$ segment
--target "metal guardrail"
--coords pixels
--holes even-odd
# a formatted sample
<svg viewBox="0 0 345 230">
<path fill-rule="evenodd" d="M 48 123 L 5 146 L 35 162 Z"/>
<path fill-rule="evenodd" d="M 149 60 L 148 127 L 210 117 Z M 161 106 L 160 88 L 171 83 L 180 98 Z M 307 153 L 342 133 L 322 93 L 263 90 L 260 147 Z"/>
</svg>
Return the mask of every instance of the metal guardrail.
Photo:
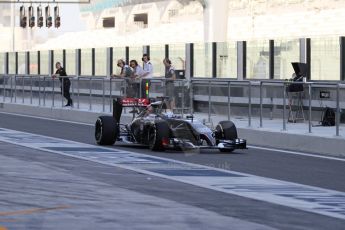
<svg viewBox="0 0 345 230">
<path fill-rule="evenodd" d="M 341 88 L 345 88 L 345 85 L 341 83 L 330 83 L 324 82 L 320 83 L 312 82 L 294 82 L 292 83 L 295 84 L 299 84 L 306 85 L 308 88 L 308 132 L 312 134 L 312 102 L 311 104 L 312 98 L 312 89 L 315 88 L 323 88 L 326 86 L 329 88 L 335 88 L 336 90 L 336 118 L 335 122 L 336 130 L 336 136 L 339 136 L 340 116 L 341 115 L 340 108 L 340 90 Z M 263 127 L 263 122 L 262 109 L 263 105 L 262 100 L 262 86 L 265 84 L 272 84 L 276 85 L 283 86 L 283 116 L 283 130 L 286 131 L 286 116 L 285 118 L 286 110 L 286 89 L 287 85 L 291 84 L 292 82 L 282 81 L 260 81 L 260 127 Z"/>
<path fill-rule="evenodd" d="M 206 94 L 208 107 L 207 112 L 208 121 L 211 122 L 212 108 L 214 103 L 212 91 L 214 89 L 226 88 L 226 94 L 221 96 L 226 99 L 227 112 L 227 116 L 230 121 L 232 108 L 231 96 L 232 88 L 236 87 L 240 87 L 247 90 L 247 95 L 243 98 L 248 105 L 247 115 L 248 119 L 248 126 L 252 127 L 252 115 L 253 99 L 259 99 L 259 117 L 260 127 L 264 127 L 263 120 L 263 98 L 264 88 L 265 86 L 281 88 L 283 92 L 282 101 L 282 130 L 286 131 L 287 124 L 286 111 L 287 94 L 286 89 L 291 82 L 266 80 L 254 81 L 246 80 L 242 81 L 226 79 L 193 79 L 189 80 L 174 80 L 175 87 L 182 91 L 176 93 L 181 99 L 178 108 L 183 114 L 187 111 L 192 114 L 194 113 L 195 91 L 198 87 L 202 87 L 207 88 Z M 81 100 L 87 98 L 88 108 L 91 112 L 93 108 L 93 100 L 101 98 L 102 112 L 106 112 L 107 102 L 109 106 L 109 111 L 112 111 L 112 101 L 113 97 L 126 96 L 129 83 L 126 80 L 119 78 L 95 77 L 91 76 L 69 76 L 71 83 L 71 94 L 77 101 L 77 108 L 80 110 Z M 57 79 L 54 79 L 50 76 L 44 76 L 32 75 L 28 76 L 22 75 L 0 75 L 0 80 L 2 92 L 3 102 L 5 102 L 8 94 L 11 102 L 17 103 L 17 98 L 20 92 L 22 94 L 21 103 L 25 104 L 25 93 L 29 91 L 29 104 L 33 105 L 33 98 L 36 93 L 38 97 L 38 106 L 47 106 L 46 102 L 47 94 L 51 95 L 51 106 L 55 108 L 55 93 L 63 94 L 63 87 L 56 86 Z M 308 97 L 308 132 L 312 134 L 312 89 L 328 87 L 327 88 L 336 90 L 336 113 L 336 136 L 339 136 L 340 117 L 341 113 L 340 102 L 340 91 L 345 88 L 345 84 L 340 83 L 314 82 L 294 82 L 294 84 L 302 84 L 307 87 Z M 150 83 L 149 97 L 160 96 L 166 96 L 165 86 L 167 79 L 163 78 L 144 79 Z M 133 83 L 139 84 L 139 95 L 143 95 L 143 78 Z M 259 88 L 259 97 L 253 97 L 253 90 Z M 61 105 L 63 106 L 65 98 L 61 97 Z M 95 85 L 99 85 L 99 89 L 94 89 Z"/>
</svg>

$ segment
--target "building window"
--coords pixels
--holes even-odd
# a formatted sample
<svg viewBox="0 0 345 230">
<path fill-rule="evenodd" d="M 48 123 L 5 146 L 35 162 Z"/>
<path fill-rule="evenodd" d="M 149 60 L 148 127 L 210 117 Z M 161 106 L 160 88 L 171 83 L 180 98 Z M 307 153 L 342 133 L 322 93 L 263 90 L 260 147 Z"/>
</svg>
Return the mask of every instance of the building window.
<svg viewBox="0 0 345 230">
<path fill-rule="evenodd" d="M 103 27 L 106 28 L 114 28 L 115 26 L 115 18 L 113 17 L 106 17 L 108 18 L 103 18 Z"/>
<path fill-rule="evenodd" d="M 148 14 L 144 13 L 145 14 L 135 14 L 134 17 L 134 22 L 135 24 L 144 28 L 146 28 L 148 24 Z"/>
<path fill-rule="evenodd" d="M 174 17 L 178 15 L 178 9 L 172 9 L 168 11 L 169 13 L 169 18 L 170 18 Z"/>
</svg>

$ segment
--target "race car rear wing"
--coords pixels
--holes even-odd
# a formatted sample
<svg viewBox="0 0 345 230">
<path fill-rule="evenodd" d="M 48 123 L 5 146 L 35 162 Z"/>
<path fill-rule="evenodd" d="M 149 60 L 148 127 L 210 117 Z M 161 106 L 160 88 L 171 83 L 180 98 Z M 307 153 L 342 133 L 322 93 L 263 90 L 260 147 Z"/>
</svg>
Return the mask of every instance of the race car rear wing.
<svg viewBox="0 0 345 230">
<path fill-rule="evenodd" d="M 123 107 L 146 107 L 150 104 L 150 100 L 145 98 L 121 98 L 120 101 Z"/>
<path fill-rule="evenodd" d="M 113 100 L 113 116 L 117 123 L 120 123 L 120 119 L 122 114 L 122 111 L 123 107 L 146 107 L 150 105 L 150 100 L 145 98 L 117 98 Z"/>
</svg>

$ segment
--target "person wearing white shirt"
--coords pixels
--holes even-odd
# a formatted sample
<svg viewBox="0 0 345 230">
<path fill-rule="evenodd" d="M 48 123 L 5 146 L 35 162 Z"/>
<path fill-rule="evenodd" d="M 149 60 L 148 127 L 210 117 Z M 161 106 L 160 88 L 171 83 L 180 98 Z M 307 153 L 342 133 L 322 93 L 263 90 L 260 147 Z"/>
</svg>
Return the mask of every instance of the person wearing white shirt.
<svg viewBox="0 0 345 230">
<path fill-rule="evenodd" d="M 132 85 L 135 92 L 136 97 L 140 97 L 143 95 L 140 95 L 140 82 L 142 81 L 142 77 L 143 77 L 145 73 L 143 69 L 138 63 L 136 60 L 131 60 L 130 62 L 130 66 L 133 70 L 132 77 L 134 80 L 133 84 Z"/>
<path fill-rule="evenodd" d="M 140 95 L 144 98 L 146 98 L 148 95 L 150 85 L 150 81 L 149 79 L 153 77 L 153 66 L 151 62 L 150 63 L 150 58 L 148 54 L 143 54 L 142 60 L 143 62 L 143 68 L 144 74 L 142 78 L 143 78 L 142 85 L 142 95 Z"/>
<path fill-rule="evenodd" d="M 133 70 L 133 77 L 137 78 L 135 79 L 142 78 L 144 75 L 145 77 L 145 72 L 141 66 L 137 64 L 139 63 L 135 60 L 131 60 L 130 62 L 130 66 Z"/>
<path fill-rule="evenodd" d="M 151 62 L 150 63 L 150 58 L 147 54 L 143 54 L 142 60 L 143 62 L 143 69 L 145 74 L 142 76 L 145 78 L 152 78 L 153 76 L 153 66 Z"/>
</svg>

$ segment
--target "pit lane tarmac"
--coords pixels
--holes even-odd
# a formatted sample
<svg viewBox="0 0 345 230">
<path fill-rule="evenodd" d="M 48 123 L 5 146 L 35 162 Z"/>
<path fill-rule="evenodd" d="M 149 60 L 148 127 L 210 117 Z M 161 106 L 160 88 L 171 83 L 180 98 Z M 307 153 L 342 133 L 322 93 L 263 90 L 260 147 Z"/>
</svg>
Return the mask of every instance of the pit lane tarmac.
<svg viewBox="0 0 345 230">
<path fill-rule="evenodd" d="M 345 221 L 345 194 L 341 192 L 314 187 L 247 174 L 178 161 L 159 157 L 145 155 L 133 152 L 100 147 L 81 143 L 39 135 L 6 129 L 0 129 L 0 141 L 23 147 L 27 149 L 39 151 L 42 154 L 54 155 L 56 157 L 71 158 L 96 163 L 100 165 L 112 166 L 118 170 L 128 170 L 132 173 L 138 173 L 146 178 L 150 181 L 153 176 L 156 179 L 187 185 L 213 191 L 217 194 L 221 193 L 243 199 L 251 200 L 251 202 L 258 201 L 262 203 L 268 203 L 272 206 L 282 206 L 288 208 L 296 209 L 304 213 L 304 216 L 316 215 L 337 220 L 332 223 L 338 223 Z M 253 228 L 262 227 L 277 227 L 275 224 L 262 226 L 262 221 L 244 220 L 247 230 L 253 222 L 260 225 Z M 68 206 L 74 207 L 76 205 L 68 201 L 63 203 Z M 62 204 L 57 204 L 53 202 L 49 207 L 57 207 Z M 38 180 L 39 174 L 39 170 L 33 180 Z M 44 180 L 51 182 L 45 175 Z M 70 183 L 76 183 L 73 178 Z M 106 198 L 110 195 L 103 194 Z M 50 197 L 46 193 L 45 196 Z"/>
</svg>

